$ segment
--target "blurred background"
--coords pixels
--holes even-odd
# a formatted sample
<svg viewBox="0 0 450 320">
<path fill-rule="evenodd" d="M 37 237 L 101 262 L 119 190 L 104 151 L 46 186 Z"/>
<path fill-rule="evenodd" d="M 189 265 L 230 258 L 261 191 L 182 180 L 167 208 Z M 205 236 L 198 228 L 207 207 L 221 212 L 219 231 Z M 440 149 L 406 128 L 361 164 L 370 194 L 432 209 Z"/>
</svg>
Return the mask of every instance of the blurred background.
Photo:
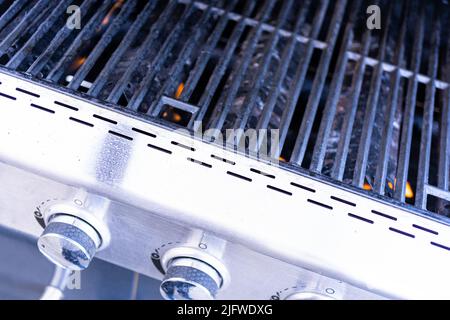
<svg viewBox="0 0 450 320">
<path fill-rule="evenodd" d="M 40 254 L 36 246 L 36 240 L 26 235 L 0 227 L 0 252 L 2 257 L 0 261 L 0 299 L 39 299 L 45 288 L 50 282 L 55 268 L 44 256 Z M 89 268 L 81 273 L 80 289 L 66 289 L 64 293 L 64 299 L 70 300 L 77 299 L 136 299 L 140 300 L 161 299 L 159 291 L 159 282 L 153 279 L 95 258 Z"/>
</svg>

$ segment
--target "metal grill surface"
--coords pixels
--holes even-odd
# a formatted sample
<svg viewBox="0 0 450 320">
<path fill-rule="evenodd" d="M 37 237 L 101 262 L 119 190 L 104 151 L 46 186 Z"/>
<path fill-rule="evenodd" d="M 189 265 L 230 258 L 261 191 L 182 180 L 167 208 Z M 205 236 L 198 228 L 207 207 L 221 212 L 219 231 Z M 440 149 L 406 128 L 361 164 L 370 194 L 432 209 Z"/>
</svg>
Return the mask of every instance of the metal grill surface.
<svg viewBox="0 0 450 320">
<path fill-rule="evenodd" d="M 0 0 L 0 64 L 6 69 L 74 91 L 88 99 L 95 99 L 116 108 L 128 110 L 148 121 L 157 121 L 172 128 L 183 127 L 193 131 L 217 129 L 279 129 L 280 145 L 276 158 L 290 168 L 328 177 L 337 182 L 356 186 L 372 194 L 450 217 L 450 77 L 449 6 L 438 1 L 310 1 L 284 0 L 246 1 L 242 0 L 218 1 L 102 1 Z M 381 8 L 381 29 L 367 28 L 367 8 L 374 3 Z M 67 8 L 72 5 L 79 9 L 69 15 Z M 250 151 L 258 153 L 259 142 Z"/>
</svg>

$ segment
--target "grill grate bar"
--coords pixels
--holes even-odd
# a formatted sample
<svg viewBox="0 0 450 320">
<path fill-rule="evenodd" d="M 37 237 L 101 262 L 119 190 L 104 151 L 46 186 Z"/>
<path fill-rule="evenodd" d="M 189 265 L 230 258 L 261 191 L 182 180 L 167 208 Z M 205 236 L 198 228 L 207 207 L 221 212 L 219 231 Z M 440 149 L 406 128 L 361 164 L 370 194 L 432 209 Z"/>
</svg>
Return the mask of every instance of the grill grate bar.
<svg viewBox="0 0 450 320">
<path fill-rule="evenodd" d="M 280 60 L 286 62 L 280 64 L 275 75 L 274 79 L 271 84 L 270 95 L 267 102 L 264 106 L 263 110 L 257 124 L 256 129 L 257 130 L 268 127 L 269 122 L 273 111 L 277 101 L 277 98 L 281 90 L 283 80 L 288 70 L 289 65 L 288 61 L 291 61 L 297 42 L 295 35 L 299 33 L 301 28 L 304 23 L 306 16 L 307 10 L 311 4 L 311 0 L 306 0 L 301 9 L 301 13 L 299 14 L 294 28 L 294 32 L 291 36 L 289 42 L 286 46 L 283 52 Z M 254 152 L 256 152 L 260 147 L 264 140 L 260 139 L 255 147 Z"/>
<path fill-rule="evenodd" d="M 353 13 L 347 25 L 344 33 L 345 37 L 343 41 L 336 66 L 336 70 L 334 73 L 329 95 L 326 102 L 321 123 L 317 136 L 312 159 L 310 166 L 310 170 L 317 172 L 321 172 L 327 147 L 326 140 L 330 134 L 336 112 L 336 108 L 339 100 L 348 60 L 348 52 L 352 44 L 354 37 L 353 29 L 357 13 L 361 4 L 361 1 L 356 1 L 352 10 Z"/>
<path fill-rule="evenodd" d="M 154 77 L 159 71 L 163 63 L 169 54 L 172 49 L 179 40 L 180 34 L 184 27 L 186 27 L 188 19 L 191 15 L 195 9 L 195 5 L 190 4 L 188 8 L 184 11 L 182 16 L 177 23 L 177 24 L 172 30 L 170 34 L 165 41 L 162 47 L 154 58 L 150 65 L 149 70 L 142 81 L 140 82 L 139 87 L 130 100 L 127 106 L 133 110 L 137 110 L 148 92 L 151 81 Z M 205 27 L 196 22 L 196 28 L 200 28 Z M 200 22 L 204 24 L 208 21 L 202 19 Z M 204 14 L 203 18 L 208 14 Z"/>
<path fill-rule="evenodd" d="M 450 192 L 448 191 L 446 191 L 437 187 L 426 184 L 425 186 L 426 194 L 428 195 L 432 195 L 441 199 L 448 201 L 450 201 Z"/>
<path fill-rule="evenodd" d="M 197 61 L 191 72 L 190 72 L 185 84 L 184 89 L 180 96 L 180 100 L 188 102 L 193 92 L 199 81 L 202 74 L 211 58 L 213 51 L 219 40 L 229 20 L 229 14 L 236 4 L 238 0 L 229 1 L 228 7 L 225 12 L 220 19 L 204 47 L 203 48 Z"/>
<path fill-rule="evenodd" d="M 36 18 L 41 15 L 42 16 L 47 9 L 49 5 L 48 1 L 44 0 L 39 0 L 39 1 L 14 28 L 6 37 L 6 38 L 1 41 L 0 46 L 0 55 L 3 55 L 7 49 L 9 49 L 18 36 L 20 34 L 32 23 L 37 20 Z M 54 4 L 54 0 L 50 3 Z"/>
<path fill-rule="evenodd" d="M 11 45 L 1 51 L 0 56 L 9 61 L 10 57 L 15 55 L 18 48 L 19 48 L 21 40 L 23 39 L 24 35 L 27 36 L 37 29 L 43 24 L 46 18 L 50 12 L 50 8 L 44 8 L 43 10 L 39 11 L 35 17 L 31 20 L 27 26 L 17 34 L 15 39 L 12 39 Z M 14 27 L 13 31 L 11 29 L 6 32 L 6 37 L 10 36 L 20 25 L 14 26 L 10 23 L 9 28 Z M 29 13 L 28 9 L 22 11 L 19 15 L 25 15 L 25 16 Z"/>
<path fill-rule="evenodd" d="M 444 102 L 442 107 L 441 114 L 441 119 L 440 123 L 441 129 L 439 141 L 439 149 L 438 178 L 438 187 L 444 190 L 450 190 L 449 179 L 450 181 L 450 88 L 447 88 L 445 94 Z M 447 80 L 450 80 L 450 41 L 447 41 L 447 50 L 446 59 L 447 63 L 446 70 L 446 76 Z"/>
<path fill-rule="evenodd" d="M 14 1 L 12 5 L 8 8 L 0 18 L 0 30 L 4 28 L 14 17 L 27 3 L 29 1 L 25 0 L 17 0 L 19 1 Z"/>
<path fill-rule="evenodd" d="M 371 67 L 376 67 L 380 63 L 381 63 L 384 71 L 388 72 L 392 72 L 399 68 L 400 69 L 400 73 L 403 78 L 410 78 L 414 76 L 414 74 L 411 70 L 404 68 L 399 67 L 399 65 L 393 64 L 387 62 L 380 62 L 378 59 L 367 56 L 363 58 L 366 64 Z M 416 74 L 417 79 L 416 80 L 420 83 L 426 84 L 430 82 L 430 78 L 426 75 L 421 73 Z M 449 87 L 449 83 L 450 82 L 436 79 L 435 84 L 436 88 L 441 89 L 445 89 Z M 362 58 L 361 55 L 352 51 L 348 51 L 349 59 L 354 61 L 358 61 Z"/>
<path fill-rule="evenodd" d="M 234 127 L 236 129 L 244 129 L 247 123 L 249 117 L 255 105 L 258 94 L 268 69 L 273 51 L 277 43 L 279 36 L 279 31 L 286 20 L 288 14 L 292 6 L 292 1 L 283 1 L 283 7 L 279 15 L 276 29 L 271 34 L 271 36 L 263 54 L 262 61 L 258 70 L 254 76 L 252 83 L 252 88 L 246 96 L 243 105 L 243 109 L 237 117 Z M 242 131 L 236 131 L 236 140 L 238 143 L 241 139 Z"/>
<path fill-rule="evenodd" d="M 358 103 L 366 68 L 366 59 L 359 59 L 352 82 L 352 89 L 351 104 L 346 113 L 340 134 L 340 138 L 338 144 L 336 154 L 331 173 L 331 177 L 332 177 L 338 180 L 342 180 L 344 175 L 351 137 L 352 130 L 355 119 L 356 111 L 358 107 Z M 362 44 L 362 56 L 367 56 L 368 54 L 372 36 L 370 30 L 366 30 L 363 37 Z"/>
<path fill-rule="evenodd" d="M 228 66 L 233 56 L 233 54 L 244 31 L 245 27 L 245 19 L 242 17 L 234 28 L 233 32 L 221 57 L 214 69 L 202 96 L 201 97 L 198 104 L 200 108 L 196 116 L 192 118 L 188 125 L 188 128 L 192 128 L 194 131 L 198 131 L 198 125 L 204 118 L 213 97 L 214 93 L 219 85 L 222 77 L 225 73 Z M 243 13 L 248 16 L 254 8 L 256 2 L 251 1 L 247 3 Z M 194 120 L 197 121 L 195 124 Z"/>
<path fill-rule="evenodd" d="M 302 121 L 291 157 L 290 161 L 299 165 L 300 165 L 304 157 L 315 117 L 325 83 L 335 44 L 338 36 L 342 21 L 346 4 L 346 1 L 341 1 L 336 5 L 329 32 L 328 30 L 327 39 L 328 47 L 322 55 L 320 60 L 318 69 L 308 101 Z"/>
<path fill-rule="evenodd" d="M 133 24 L 126 33 L 118 47 L 113 54 L 106 64 L 101 73 L 88 90 L 88 94 L 96 96 L 101 92 L 105 85 L 107 80 L 123 56 L 126 51 L 135 40 L 138 33 L 157 5 L 157 1 L 149 1 L 146 5 Z"/>
<path fill-rule="evenodd" d="M 377 67 L 372 79 L 369 95 L 368 105 L 365 113 L 365 117 L 357 155 L 353 178 L 353 183 L 355 186 L 362 187 L 364 182 L 370 146 L 375 118 L 381 86 L 383 71 L 381 62 Z M 391 19 L 394 3 L 391 1 L 389 5 L 388 13 L 385 18 L 384 27 L 378 59 L 380 61 L 384 61 L 386 53 L 386 47 L 390 29 Z"/>
<path fill-rule="evenodd" d="M 415 14 L 414 21 L 417 21 L 413 49 L 411 68 L 414 75 L 410 78 L 408 86 L 401 136 L 399 150 L 399 157 L 396 176 L 397 180 L 396 187 L 394 193 L 394 198 L 403 202 L 405 201 L 405 192 L 408 173 L 412 139 L 412 134 L 416 102 L 416 98 L 418 86 L 417 77 L 420 68 L 420 64 L 422 56 L 422 52 L 425 28 L 425 11 L 421 5 L 419 9 L 420 14 Z"/>
<path fill-rule="evenodd" d="M 130 0 L 125 2 L 125 5 L 121 9 L 118 15 L 103 34 L 101 38 L 94 48 L 89 54 L 86 60 L 76 72 L 69 84 L 67 86 L 68 88 L 73 89 L 78 89 L 82 82 L 86 77 L 95 64 L 98 59 L 110 43 L 112 39 L 122 26 L 125 21 L 131 13 L 136 4 L 136 0 Z"/>
<path fill-rule="evenodd" d="M 212 13 L 211 7 L 203 13 L 201 20 L 198 22 L 198 26 L 196 27 L 192 38 L 187 40 L 183 48 L 176 61 L 171 68 L 169 72 L 171 77 L 165 81 L 153 103 L 150 107 L 148 112 L 155 116 L 159 115 L 163 106 L 162 96 L 169 93 L 170 91 L 175 90 L 176 86 L 178 86 L 178 81 L 174 81 L 174 79 L 179 79 L 184 66 L 184 63 L 192 53 L 195 48 L 199 46 L 199 42 L 203 36 L 204 37 L 207 30 L 206 25 L 208 22 Z M 235 2 L 231 1 L 231 3 L 233 7 Z"/>
<path fill-rule="evenodd" d="M 427 87 L 425 102 L 421 135 L 418 174 L 417 179 L 416 196 L 415 201 L 417 206 L 426 209 L 427 199 L 425 185 L 428 184 L 430 167 L 431 145 L 432 141 L 433 119 L 435 99 L 436 89 L 435 82 L 437 75 L 439 60 L 440 28 L 441 29 L 440 17 L 437 13 L 435 19 L 433 26 L 432 42 L 428 68 L 428 72 L 431 80 Z"/>
<path fill-rule="evenodd" d="M 105 1 L 101 7 L 96 12 L 91 18 L 84 28 L 80 31 L 76 38 L 69 48 L 59 60 L 52 69 L 47 76 L 46 79 L 51 81 L 58 82 L 61 77 L 64 73 L 67 67 L 74 59 L 80 51 L 85 40 L 91 38 L 96 31 L 97 25 L 100 19 L 107 11 L 110 5 L 111 1 Z"/>
<path fill-rule="evenodd" d="M 389 156 L 389 148 L 390 148 L 393 130 L 393 124 L 396 110 L 398 106 L 398 94 L 400 89 L 401 79 L 401 74 L 400 67 L 398 67 L 391 77 L 391 88 L 389 95 L 389 101 L 385 118 L 385 123 L 382 137 L 381 139 L 379 159 L 373 186 L 373 190 L 381 194 L 384 194 L 385 190 Z M 404 53 L 405 49 L 404 42 L 405 38 L 410 6 L 408 1 L 406 1 L 405 16 L 404 14 L 400 32 L 398 39 L 395 56 L 395 64 L 399 66 L 401 65 L 404 58 Z"/>
<path fill-rule="evenodd" d="M 163 27 L 171 18 L 171 16 L 174 11 L 176 7 L 176 2 L 170 1 L 164 9 L 163 13 L 159 17 L 157 21 L 153 24 L 146 38 L 140 47 L 133 61 L 111 91 L 111 92 L 106 100 L 113 103 L 117 103 L 122 95 L 125 88 L 128 84 L 132 75 L 148 54 L 153 46 L 156 40 L 159 35 L 160 31 Z"/>
<path fill-rule="evenodd" d="M 242 80 L 249 65 L 259 39 L 263 31 L 262 24 L 268 17 L 275 3 L 271 1 L 266 1 L 263 9 L 262 10 L 263 13 L 260 19 L 260 23 L 253 30 L 243 56 L 240 61 L 234 69 L 229 82 L 229 87 L 224 91 L 226 91 L 221 97 L 221 99 L 214 109 L 210 127 L 216 129 L 221 129 L 231 108 Z M 216 138 L 219 133 L 219 130 L 214 131 L 212 138 Z"/>
<path fill-rule="evenodd" d="M 63 12 L 71 1 L 72 0 L 66 0 L 61 2 L 50 14 L 49 18 L 46 22 L 41 24 L 36 31 L 32 36 L 13 57 L 7 62 L 6 66 L 10 68 L 17 68 L 21 63 L 27 56 L 32 49 L 45 34 L 51 26 L 53 26 L 59 18 L 61 12 Z"/>
<path fill-rule="evenodd" d="M 44 68 L 45 64 L 51 59 L 52 53 L 56 51 L 59 46 L 64 42 L 73 30 L 63 27 L 58 32 L 47 47 L 43 53 L 39 55 L 39 56 L 31 65 L 26 72 L 35 76 Z M 95 3 L 94 1 L 85 1 L 80 8 L 81 15 L 81 19 L 84 19 L 86 14 L 89 10 Z"/>
<path fill-rule="evenodd" d="M 317 39 L 313 39 L 309 37 L 302 36 L 301 34 L 284 29 L 280 29 L 279 32 L 283 37 L 290 37 L 294 36 L 296 40 L 302 43 L 307 43 L 312 41 L 315 47 L 319 49 L 325 49 L 327 46 L 326 42 L 321 41 Z M 241 14 L 234 12 L 230 12 L 228 15 L 229 19 L 236 21 L 243 21 L 246 26 L 257 27 L 261 21 L 247 16 L 251 13 L 245 13 Z M 263 31 L 272 32 L 277 28 L 268 23 L 262 22 L 261 27 Z M 194 1 L 194 3 L 199 9 L 204 10 L 208 6 L 206 3 L 199 1 Z M 223 15 L 226 11 L 218 7 L 213 7 L 212 9 L 219 14 Z M 190 0 L 177 0 L 182 3 L 186 3 Z"/>
<path fill-rule="evenodd" d="M 279 131 L 279 148 L 277 156 L 281 153 L 288 131 L 291 120 L 295 110 L 301 89 L 302 89 L 306 74 L 310 64 L 310 62 L 314 48 L 314 43 L 310 41 L 307 46 L 306 51 L 302 52 L 303 53 L 301 62 L 299 64 L 294 77 L 293 84 L 289 91 L 287 103 L 282 115 Z M 317 10 L 313 22 L 313 26 L 310 32 L 310 39 L 314 39 L 318 37 L 327 8 L 329 4 L 329 0 L 322 0 L 318 12 Z"/>
</svg>

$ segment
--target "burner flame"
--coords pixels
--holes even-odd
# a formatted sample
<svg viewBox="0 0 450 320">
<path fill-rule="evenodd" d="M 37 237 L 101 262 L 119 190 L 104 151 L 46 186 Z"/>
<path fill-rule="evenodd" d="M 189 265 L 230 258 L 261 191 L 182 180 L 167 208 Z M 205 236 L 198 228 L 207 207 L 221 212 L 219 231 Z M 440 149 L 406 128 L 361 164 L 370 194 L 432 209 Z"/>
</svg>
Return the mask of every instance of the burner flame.
<svg viewBox="0 0 450 320">
<path fill-rule="evenodd" d="M 405 188 L 405 197 L 409 199 L 415 198 L 414 197 L 414 193 L 412 189 L 411 185 L 409 181 L 407 181 Z M 390 190 L 395 190 L 397 179 L 395 178 L 393 183 L 390 181 L 387 182 L 387 185 Z M 363 186 L 363 189 L 368 191 L 372 190 L 372 186 L 369 183 L 365 182 Z"/>
<path fill-rule="evenodd" d="M 179 99 L 184 89 L 184 84 L 182 81 L 177 88 L 175 95 L 175 98 L 178 99 Z"/>
<path fill-rule="evenodd" d="M 107 14 L 103 19 L 101 23 L 102 26 L 108 25 L 110 22 L 112 15 L 123 5 L 124 1 L 125 0 L 117 0 L 111 8 Z"/>
<path fill-rule="evenodd" d="M 85 62 L 87 58 L 86 56 L 84 56 L 76 58 L 70 67 L 71 72 L 72 71 L 76 70 L 82 66 Z"/>
</svg>

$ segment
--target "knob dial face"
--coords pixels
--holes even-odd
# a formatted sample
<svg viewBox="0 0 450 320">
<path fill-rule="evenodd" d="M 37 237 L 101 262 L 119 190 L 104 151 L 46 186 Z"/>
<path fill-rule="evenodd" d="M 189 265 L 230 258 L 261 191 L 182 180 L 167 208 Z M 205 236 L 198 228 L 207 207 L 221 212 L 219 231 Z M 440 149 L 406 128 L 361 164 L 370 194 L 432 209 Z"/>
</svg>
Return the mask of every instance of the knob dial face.
<svg viewBox="0 0 450 320">
<path fill-rule="evenodd" d="M 213 300 L 221 284 L 221 277 L 214 268 L 201 261 L 190 258 L 178 258 L 171 261 L 164 279 L 161 284 L 160 290 L 163 297 L 168 300 Z"/>
<path fill-rule="evenodd" d="M 38 247 L 42 254 L 55 264 L 66 269 L 75 270 L 82 270 L 88 267 L 90 262 L 94 256 L 99 245 L 100 239 L 96 231 L 87 223 L 75 217 L 61 215 L 51 219 L 38 241 Z"/>
</svg>

